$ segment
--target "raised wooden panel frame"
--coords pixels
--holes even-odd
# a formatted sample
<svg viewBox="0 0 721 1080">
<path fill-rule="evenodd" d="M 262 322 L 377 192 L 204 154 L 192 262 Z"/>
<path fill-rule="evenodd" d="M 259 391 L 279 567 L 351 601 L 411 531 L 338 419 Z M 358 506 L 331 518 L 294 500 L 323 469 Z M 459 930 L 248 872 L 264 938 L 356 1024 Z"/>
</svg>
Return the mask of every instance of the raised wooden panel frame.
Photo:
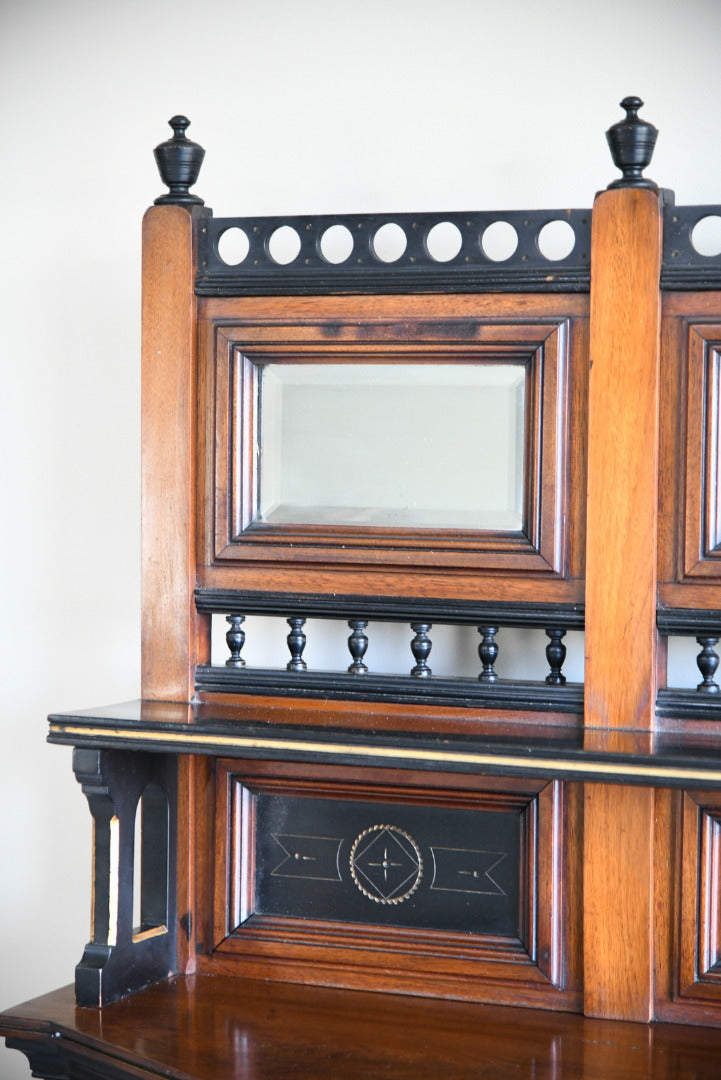
<svg viewBox="0 0 721 1080">
<path fill-rule="evenodd" d="M 565 430 L 556 430 L 566 390 L 565 326 L 526 327 L 496 326 L 491 340 L 479 344 L 450 341 L 446 323 L 444 337 L 432 349 L 427 342 L 408 344 L 392 339 L 375 348 L 367 346 L 368 328 L 354 327 L 355 340 L 345 342 L 342 351 L 322 341 L 322 328 L 308 326 L 306 339 L 288 346 L 283 340 L 291 328 L 244 326 L 217 329 L 216 410 L 216 485 L 215 558 L 234 560 L 268 558 L 268 553 L 291 562 L 306 560 L 305 548 L 324 550 L 329 561 L 348 562 L 362 557 L 373 563 L 397 564 L 402 551 L 406 563 L 428 563 L 430 547 L 434 564 L 448 566 L 476 563 L 492 570 L 508 565 L 518 569 L 563 573 L 566 564 L 560 496 L 564 493 Z M 527 407 L 523 436 L 525 468 L 522 529 L 517 532 L 472 530 L 264 524 L 256 519 L 258 436 L 257 393 L 258 367 L 265 361 L 292 364 L 302 358 L 304 364 L 348 363 L 402 363 L 439 364 L 468 362 L 493 364 L 503 361 L 524 366 Z"/>
<path fill-rule="evenodd" d="M 661 411 L 661 444 L 659 486 L 659 602 L 662 607 L 706 610 L 721 607 L 721 429 L 719 425 L 719 399 L 721 392 L 721 293 L 714 290 L 702 293 L 665 293 L 663 297 Z"/>
<path fill-rule="evenodd" d="M 688 327 L 686 440 L 685 457 L 685 501 L 683 559 L 682 574 L 688 578 L 721 578 L 721 428 L 719 422 L 721 359 L 721 324 L 692 324 Z"/>
<path fill-rule="evenodd" d="M 579 803 L 575 787 L 555 782 L 417 774 L 387 776 L 383 770 L 343 770 L 327 765 L 304 769 L 227 761 L 217 762 L 213 952 L 198 959 L 199 971 L 224 971 L 332 985 L 416 993 L 575 1010 L 580 1007 L 578 947 L 579 871 L 570 852 L 578 824 Z M 329 828 L 346 807 L 355 815 L 365 805 L 370 825 L 379 820 L 377 806 L 393 804 L 396 825 L 412 812 L 439 817 L 478 812 L 482 815 L 504 815 L 519 831 L 517 930 L 512 933 L 492 933 L 421 924 L 413 916 L 406 926 L 403 902 L 391 911 L 389 920 L 326 918 L 321 898 L 313 917 L 257 912 L 258 798 L 327 801 Z M 420 890 L 427 902 L 435 885 L 436 855 L 430 863 L 422 836 L 417 836 L 426 875 Z M 355 895 L 348 868 L 349 842 L 343 841 L 336 888 Z M 299 838 L 299 852 L 287 858 L 304 858 L 305 842 Z M 380 908 L 361 900 L 373 915 Z M 273 849 L 282 862 L 283 850 L 276 844 Z"/>
<path fill-rule="evenodd" d="M 721 797 L 716 793 L 685 793 L 683 794 L 682 825 L 682 846 L 679 959 L 679 990 L 681 997 L 710 998 L 721 1006 L 721 955 L 720 951 L 721 907 L 720 873 L 721 861 Z"/>
<path fill-rule="evenodd" d="M 579 587 L 557 587 L 580 574 L 583 537 L 575 523 L 583 519 L 570 502 L 582 506 L 584 455 L 578 437 L 582 428 L 585 332 L 576 315 L 585 313 L 586 297 L 524 298 L 521 305 L 499 297 L 494 318 L 489 298 L 450 297 L 441 312 L 425 298 L 357 297 L 285 302 L 248 299 L 240 310 L 236 302 L 215 300 L 203 306 L 201 340 L 205 428 L 200 449 L 204 472 L 206 515 L 201 539 L 205 562 L 198 584 L 224 587 L 284 589 L 283 573 L 293 576 L 293 590 L 326 591 L 328 585 L 318 588 L 318 575 L 341 591 L 354 591 L 338 579 L 363 567 L 377 578 L 369 590 L 383 595 L 393 579 L 396 592 L 424 595 L 430 574 L 444 575 L 430 593 L 447 594 L 451 574 L 459 572 L 533 576 L 539 599 L 544 581 L 554 586 L 548 598 L 576 600 Z M 257 409 L 256 376 L 261 364 L 351 363 L 393 364 L 500 363 L 522 364 L 526 370 L 523 523 L 518 531 L 271 524 L 257 521 Z M 410 585 L 414 572 L 425 577 L 426 585 Z M 456 586 L 469 595 L 460 577 Z"/>
<path fill-rule="evenodd" d="M 683 791 L 678 793 L 656 792 L 656 975 L 657 997 L 655 1015 L 658 1020 L 717 1025 L 721 1022 L 721 793 L 713 791 Z"/>
</svg>

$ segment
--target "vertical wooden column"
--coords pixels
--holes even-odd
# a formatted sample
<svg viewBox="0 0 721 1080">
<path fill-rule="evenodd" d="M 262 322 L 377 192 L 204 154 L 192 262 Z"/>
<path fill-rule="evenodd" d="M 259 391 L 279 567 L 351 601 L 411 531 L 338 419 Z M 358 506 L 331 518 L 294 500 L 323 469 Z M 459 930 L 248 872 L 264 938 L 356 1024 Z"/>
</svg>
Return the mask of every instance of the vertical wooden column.
<svg viewBox="0 0 721 1080">
<path fill-rule="evenodd" d="M 658 194 L 646 189 L 619 189 L 599 194 L 593 209 L 591 289 L 587 517 L 585 723 L 590 727 L 651 730 L 655 705 L 657 636 L 656 627 L 658 483 L 658 426 L 660 358 L 660 279 L 662 214 Z"/>
<path fill-rule="evenodd" d="M 209 652 L 209 617 L 196 615 L 194 601 L 197 555 L 196 550 L 197 304 L 194 292 L 195 257 L 194 224 L 202 209 L 165 205 L 149 208 L 143 221 L 142 402 L 142 662 L 141 687 L 143 700 L 191 702 L 199 648 Z M 177 797 L 177 837 L 173 859 L 177 876 L 177 952 L 174 970 L 190 972 L 194 969 L 195 942 L 192 929 L 195 904 L 193 824 L 199 760 L 181 755 L 178 764 Z"/>
<path fill-rule="evenodd" d="M 151 207 L 143 221 L 142 470 L 142 698 L 183 702 L 191 700 L 198 638 L 202 626 L 195 613 L 193 599 L 196 571 L 195 539 L 196 303 L 194 292 L 193 219 L 199 211 L 171 205 Z"/>
<path fill-rule="evenodd" d="M 584 1012 L 589 1016 L 647 1022 L 653 1018 L 653 789 L 611 784 L 586 784 L 584 803 L 584 902 L 583 906 L 584 970 Z"/>
<path fill-rule="evenodd" d="M 657 630 L 658 415 L 660 366 L 660 276 L 662 215 L 658 193 L 651 190 L 629 188 L 602 192 L 594 204 L 592 235 L 587 520 L 585 726 L 649 731 L 653 728 L 657 679 Z M 653 1015 L 653 789 L 588 783 L 585 792 L 584 835 L 584 995 L 587 1015 L 648 1022 Z"/>
</svg>

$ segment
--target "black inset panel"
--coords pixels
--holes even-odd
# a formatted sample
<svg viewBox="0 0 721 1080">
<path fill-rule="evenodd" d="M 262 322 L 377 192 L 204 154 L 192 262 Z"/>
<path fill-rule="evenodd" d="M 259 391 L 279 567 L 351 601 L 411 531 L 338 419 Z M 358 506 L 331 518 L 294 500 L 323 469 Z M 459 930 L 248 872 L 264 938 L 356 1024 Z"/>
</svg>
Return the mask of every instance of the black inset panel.
<svg viewBox="0 0 721 1080">
<path fill-rule="evenodd" d="M 254 913 L 259 914 L 496 935 L 518 939 L 525 815 L 517 808 L 493 811 L 258 794 L 256 806 L 255 894 Z"/>
</svg>

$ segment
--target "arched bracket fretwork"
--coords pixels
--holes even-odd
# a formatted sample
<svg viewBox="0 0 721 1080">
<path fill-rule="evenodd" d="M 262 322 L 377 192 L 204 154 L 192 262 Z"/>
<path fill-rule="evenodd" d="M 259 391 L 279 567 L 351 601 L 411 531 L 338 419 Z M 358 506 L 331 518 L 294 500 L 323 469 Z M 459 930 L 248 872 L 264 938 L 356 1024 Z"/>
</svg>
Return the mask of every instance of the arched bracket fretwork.
<svg viewBox="0 0 721 1080">
<path fill-rule="evenodd" d="M 173 898 L 175 894 L 176 800 L 176 759 L 171 756 L 75 748 L 72 767 L 88 801 L 93 820 L 93 892 L 91 936 L 76 970 L 76 995 L 79 1006 L 102 1006 L 166 977 L 175 970 L 176 934 Z M 141 859 L 135 860 L 136 813 L 144 815 Z M 140 925 L 134 926 L 134 890 L 139 891 Z M 142 881 L 135 881 L 135 865 L 142 866 Z"/>
</svg>

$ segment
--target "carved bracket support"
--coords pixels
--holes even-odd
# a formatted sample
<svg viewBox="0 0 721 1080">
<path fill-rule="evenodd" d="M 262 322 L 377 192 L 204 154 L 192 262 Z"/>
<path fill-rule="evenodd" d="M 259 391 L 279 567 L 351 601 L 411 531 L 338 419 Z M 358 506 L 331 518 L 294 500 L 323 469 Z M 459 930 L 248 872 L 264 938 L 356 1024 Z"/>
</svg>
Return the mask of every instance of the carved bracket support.
<svg viewBox="0 0 721 1080">
<path fill-rule="evenodd" d="M 93 892 L 91 938 L 76 969 L 76 997 L 79 1005 L 102 1006 L 166 977 L 174 971 L 176 944 L 175 928 L 176 766 L 175 758 L 151 754 L 75 748 L 72 767 L 90 806 L 94 827 L 93 854 Z"/>
</svg>

